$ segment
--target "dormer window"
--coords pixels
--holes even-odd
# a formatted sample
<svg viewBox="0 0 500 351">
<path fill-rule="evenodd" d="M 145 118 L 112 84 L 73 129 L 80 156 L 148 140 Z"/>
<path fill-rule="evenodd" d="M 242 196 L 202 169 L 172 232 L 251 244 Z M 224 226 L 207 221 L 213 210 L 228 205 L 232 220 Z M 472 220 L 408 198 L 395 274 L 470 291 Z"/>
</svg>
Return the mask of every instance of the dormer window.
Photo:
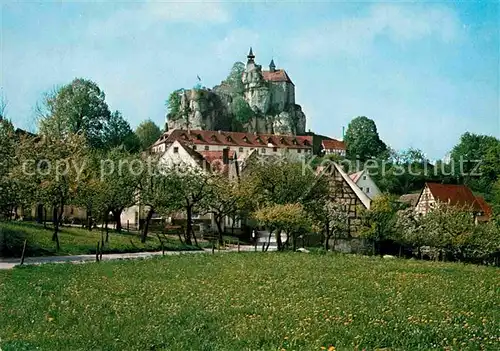
<svg viewBox="0 0 500 351">
<path fill-rule="evenodd" d="M 211 138 L 212 141 L 217 141 L 217 137 L 214 135 L 212 135 Z"/>
<path fill-rule="evenodd" d="M 233 142 L 233 141 L 232 137 L 228 135 L 226 138 L 226 141 L 229 142 Z"/>
<path fill-rule="evenodd" d="M 188 138 L 187 134 L 183 133 L 182 136 L 182 137 L 184 140 L 188 140 Z"/>
<path fill-rule="evenodd" d="M 262 144 L 263 142 L 261 138 L 260 137 L 259 135 L 256 139 L 257 142 Z"/>
<path fill-rule="evenodd" d="M 294 138 L 292 142 L 293 142 L 294 145 L 298 145 L 298 141 Z"/>
<path fill-rule="evenodd" d="M 202 140 L 202 135 L 201 134 L 197 134 L 196 136 L 197 140 Z"/>
<path fill-rule="evenodd" d="M 308 140 L 304 140 L 303 144 L 306 146 L 309 146 L 309 141 Z"/>
<path fill-rule="evenodd" d="M 249 143 L 249 140 L 246 135 L 245 137 L 244 135 L 243 140 L 244 142 Z"/>
<path fill-rule="evenodd" d="M 281 144 L 285 144 L 285 140 L 284 137 L 280 137 L 280 142 Z"/>
</svg>

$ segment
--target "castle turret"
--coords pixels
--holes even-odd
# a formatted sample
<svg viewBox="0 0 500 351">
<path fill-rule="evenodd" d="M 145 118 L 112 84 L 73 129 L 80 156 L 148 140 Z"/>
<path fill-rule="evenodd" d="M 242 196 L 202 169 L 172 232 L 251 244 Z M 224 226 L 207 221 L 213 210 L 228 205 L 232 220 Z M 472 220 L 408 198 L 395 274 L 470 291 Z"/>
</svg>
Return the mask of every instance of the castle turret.
<svg viewBox="0 0 500 351">
<path fill-rule="evenodd" d="M 252 48 L 251 46 L 248 54 L 247 57 L 248 61 L 247 59 L 247 64 L 251 63 L 255 63 L 254 62 L 255 55 L 253 53 Z"/>
<path fill-rule="evenodd" d="M 271 72 L 275 72 L 276 68 L 275 64 L 273 59 L 272 59 L 269 65 L 269 71 Z"/>
</svg>

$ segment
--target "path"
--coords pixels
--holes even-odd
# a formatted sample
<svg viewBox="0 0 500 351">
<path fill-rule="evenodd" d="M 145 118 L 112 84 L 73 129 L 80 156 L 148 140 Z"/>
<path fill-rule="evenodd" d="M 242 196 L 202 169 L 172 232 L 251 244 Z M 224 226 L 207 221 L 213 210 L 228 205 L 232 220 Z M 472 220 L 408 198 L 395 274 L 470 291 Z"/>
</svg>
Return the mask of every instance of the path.
<svg viewBox="0 0 500 351">
<path fill-rule="evenodd" d="M 78 263 L 95 262 L 96 258 L 95 254 L 91 255 L 83 255 L 61 256 L 29 257 L 25 257 L 24 265 L 37 265 L 49 263 Z M 147 259 L 156 256 L 160 256 L 164 253 L 160 252 L 147 252 L 129 253 L 107 254 L 102 255 L 102 261 L 117 260 L 140 259 Z M 0 258 L 0 270 L 11 269 L 20 264 L 20 258 L 4 259 Z M 165 251 L 165 255 L 195 254 L 204 253 L 211 253 L 212 249 L 204 249 L 197 251 Z M 246 245 L 240 245 L 240 251 L 254 251 L 254 246 Z M 221 251 L 215 250 L 216 253 L 231 252 L 237 252 L 238 248 L 234 246 Z"/>
</svg>

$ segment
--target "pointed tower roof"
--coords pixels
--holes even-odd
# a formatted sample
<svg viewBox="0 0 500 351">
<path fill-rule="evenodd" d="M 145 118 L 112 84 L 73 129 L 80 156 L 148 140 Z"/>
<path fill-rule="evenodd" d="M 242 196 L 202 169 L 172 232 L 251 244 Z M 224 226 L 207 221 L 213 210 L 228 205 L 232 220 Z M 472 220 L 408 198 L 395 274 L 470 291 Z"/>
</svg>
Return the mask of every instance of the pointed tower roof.
<svg viewBox="0 0 500 351">
<path fill-rule="evenodd" d="M 247 56 L 248 59 L 247 64 L 249 63 L 253 63 L 254 62 L 255 54 L 254 56 L 252 48 L 251 46 L 249 52 Z"/>
<path fill-rule="evenodd" d="M 269 70 L 272 72 L 274 72 L 276 68 L 275 64 L 273 59 L 272 59 L 269 65 Z"/>
</svg>

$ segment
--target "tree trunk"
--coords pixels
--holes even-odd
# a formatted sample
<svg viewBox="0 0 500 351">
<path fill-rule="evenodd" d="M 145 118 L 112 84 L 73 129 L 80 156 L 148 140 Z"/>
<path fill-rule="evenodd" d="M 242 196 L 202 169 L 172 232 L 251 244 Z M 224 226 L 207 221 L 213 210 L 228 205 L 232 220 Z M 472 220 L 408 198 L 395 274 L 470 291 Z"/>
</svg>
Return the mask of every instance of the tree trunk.
<svg viewBox="0 0 500 351">
<path fill-rule="evenodd" d="M 145 243 L 146 241 L 149 228 L 149 225 L 152 217 L 154 213 L 154 209 L 151 206 L 147 214 L 144 225 L 141 237 L 141 243 Z"/>
<path fill-rule="evenodd" d="M 92 206 L 90 203 L 87 207 L 87 226 L 89 231 L 92 231 Z"/>
<path fill-rule="evenodd" d="M 292 233 L 292 251 L 294 252 L 296 251 L 297 241 L 297 233 Z"/>
<path fill-rule="evenodd" d="M 219 239 L 218 237 L 218 240 L 220 245 L 223 245 L 223 231 L 221 223 L 221 218 L 217 216 L 216 215 L 215 220 L 217 226 Z"/>
<path fill-rule="evenodd" d="M 116 223 L 116 231 L 119 233 L 121 233 L 122 228 L 121 223 L 121 214 L 122 210 L 120 209 L 121 210 L 116 210 L 112 211 L 115 223 Z"/>
<path fill-rule="evenodd" d="M 330 239 L 328 234 L 325 234 L 324 247 L 325 251 L 328 251 L 329 249 L 329 239 Z"/>
<path fill-rule="evenodd" d="M 277 244 L 277 251 L 282 251 L 283 247 L 281 239 L 281 230 L 277 230 L 275 236 Z"/>
<path fill-rule="evenodd" d="M 188 245 L 192 245 L 191 235 L 192 233 L 192 208 L 191 206 L 187 206 L 186 208 L 187 222 L 186 226 L 185 243 Z"/>
<path fill-rule="evenodd" d="M 105 225 L 106 237 L 106 241 L 108 244 L 109 240 L 109 225 L 108 227 L 109 221 L 109 211 L 106 211 L 105 215 L 104 213 Z"/>
<path fill-rule="evenodd" d="M 59 251 L 60 249 L 60 243 L 58 234 L 59 230 L 59 225 L 62 218 L 63 213 L 64 209 L 64 204 L 61 204 L 60 210 L 58 215 L 57 211 L 57 207 L 54 206 L 54 216 L 55 214 L 54 223 L 54 231 L 53 235 L 52 240 L 56 242 L 56 250 Z"/>
</svg>

